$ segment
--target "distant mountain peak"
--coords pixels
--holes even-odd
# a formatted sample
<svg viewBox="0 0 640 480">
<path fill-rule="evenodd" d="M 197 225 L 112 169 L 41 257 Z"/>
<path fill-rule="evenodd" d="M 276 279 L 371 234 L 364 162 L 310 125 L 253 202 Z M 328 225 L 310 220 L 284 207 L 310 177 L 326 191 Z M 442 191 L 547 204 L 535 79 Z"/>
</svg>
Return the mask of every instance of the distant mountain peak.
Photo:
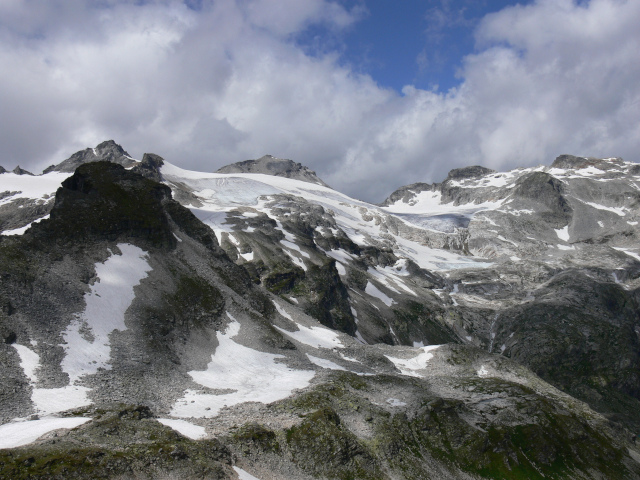
<svg viewBox="0 0 640 480">
<path fill-rule="evenodd" d="M 603 159 L 592 157 L 583 157 L 566 154 L 562 154 L 555 159 L 550 168 L 567 169 L 579 169 L 591 167 L 595 167 L 602 170 L 607 170 L 616 166 L 620 166 L 625 162 L 620 158 L 607 158 Z"/>
<path fill-rule="evenodd" d="M 17 175 L 28 175 L 33 176 L 34 174 L 24 169 L 22 169 L 19 165 L 17 166 L 16 166 L 12 172 L 13 173 Z"/>
<path fill-rule="evenodd" d="M 76 152 L 70 157 L 59 164 L 50 166 L 43 171 L 44 174 L 51 172 L 64 172 L 73 173 L 78 166 L 86 163 L 98 161 L 108 161 L 119 164 L 127 168 L 134 166 L 137 162 L 118 144 L 113 140 L 108 140 L 99 144 L 94 148 L 89 148 Z"/>
<path fill-rule="evenodd" d="M 250 173 L 263 174 L 288 178 L 299 180 L 329 187 L 315 173 L 307 167 L 288 159 L 282 159 L 269 155 L 265 155 L 257 160 L 246 160 L 225 166 L 219 169 L 216 173 L 222 173 L 226 174 L 237 173 Z"/>
</svg>

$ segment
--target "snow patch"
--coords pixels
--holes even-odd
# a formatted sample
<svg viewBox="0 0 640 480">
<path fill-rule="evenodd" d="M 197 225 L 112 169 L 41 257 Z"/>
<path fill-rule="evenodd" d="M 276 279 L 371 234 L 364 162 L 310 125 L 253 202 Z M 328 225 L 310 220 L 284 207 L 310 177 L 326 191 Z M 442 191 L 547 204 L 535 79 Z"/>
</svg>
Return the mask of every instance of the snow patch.
<svg viewBox="0 0 640 480">
<path fill-rule="evenodd" d="M 275 301 L 272 300 L 272 302 L 279 314 L 284 317 L 292 321 L 293 321 L 292 317 L 286 312 L 287 311 Z"/>
<path fill-rule="evenodd" d="M 331 361 L 310 355 L 306 354 L 310 361 L 314 364 L 322 368 L 329 369 L 333 370 L 348 371 L 347 369 Z"/>
<path fill-rule="evenodd" d="M 558 237 L 560 239 L 566 242 L 569 242 L 570 237 L 569 232 L 569 227 L 568 225 L 563 228 L 554 230 Z"/>
<path fill-rule="evenodd" d="M 73 417 L 69 418 L 43 418 L 38 420 L 13 422 L 0 425 L 0 449 L 13 448 L 25 445 L 32 443 L 46 433 L 59 429 L 70 429 L 75 428 L 91 420 L 90 418 L 78 417 Z"/>
<path fill-rule="evenodd" d="M 25 374 L 30 380 L 33 384 L 37 382 L 37 378 L 35 374 L 36 370 L 40 365 L 40 360 L 38 354 L 27 347 L 19 344 L 11 344 L 17 352 L 20 358 L 20 364 Z"/>
<path fill-rule="evenodd" d="M 288 248 L 298 251 L 302 256 L 306 258 L 310 258 L 310 255 L 306 252 L 302 251 L 300 247 L 296 244 L 290 241 L 286 240 L 281 240 L 280 242 Z"/>
<path fill-rule="evenodd" d="M 232 466 L 234 470 L 238 475 L 239 480 L 261 480 L 256 477 L 252 475 L 240 468 L 236 466 Z"/>
<path fill-rule="evenodd" d="M 27 225 L 16 229 L 4 231 L 0 233 L 2 233 L 2 235 L 22 235 L 33 225 L 38 223 L 42 220 L 48 219 L 50 215 L 48 214 L 36 220 L 35 220 Z"/>
<path fill-rule="evenodd" d="M 408 405 L 406 403 L 394 398 L 390 398 L 385 401 L 391 406 L 394 407 L 400 407 Z"/>
<path fill-rule="evenodd" d="M 392 299 L 382 292 L 369 281 L 366 286 L 365 291 L 368 295 L 378 298 L 380 300 L 389 307 L 396 302 Z"/>
<path fill-rule="evenodd" d="M 169 427 L 178 432 L 186 437 L 194 440 L 198 440 L 206 437 L 205 427 L 193 424 L 184 420 L 176 419 L 158 418 L 157 421 L 164 425 Z"/>
<path fill-rule="evenodd" d="M 621 217 L 626 216 L 626 212 L 624 208 L 616 207 L 609 207 L 599 204 L 595 204 L 597 203 L 583 201 L 583 203 L 584 203 L 594 208 L 601 210 L 609 211 L 612 212 Z"/>
<path fill-rule="evenodd" d="M 431 345 L 420 348 L 421 352 L 415 357 L 408 359 L 404 359 L 385 355 L 401 372 L 402 374 L 407 376 L 422 377 L 417 371 L 427 368 L 428 363 L 433 356 L 432 352 L 442 345 Z"/>
<path fill-rule="evenodd" d="M 619 247 L 613 247 L 613 248 L 626 254 L 634 258 L 639 261 L 640 261 L 640 255 L 627 249 Z"/>
<path fill-rule="evenodd" d="M 254 258 L 254 252 L 249 252 L 247 253 L 239 253 L 240 256 L 246 261 L 252 261 Z"/>
<path fill-rule="evenodd" d="M 115 330 L 123 331 L 127 329 L 125 322 L 125 313 L 135 297 L 134 288 L 152 270 L 146 260 L 146 253 L 138 247 L 128 244 L 117 244 L 122 255 L 112 255 L 103 263 L 96 264 L 96 280 L 89 293 L 85 295 L 86 308 L 63 332 L 65 356 L 61 363 L 62 370 L 68 374 L 72 385 L 83 375 L 96 373 L 99 368 L 110 369 L 111 348 L 109 336 Z"/>
<path fill-rule="evenodd" d="M 225 333 L 218 332 L 217 336 L 219 344 L 208 365 L 206 370 L 188 372 L 195 382 L 203 386 L 214 389 L 233 390 L 233 393 L 213 394 L 204 394 L 190 389 L 186 390 L 184 396 L 175 403 L 171 411 L 171 416 L 182 417 L 216 417 L 223 407 L 248 402 L 270 403 L 290 396 L 293 390 L 306 387 L 314 376 L 314 371 L 295 370 L 275 360 L 287 358 L 283 355 L 261 352 L 242 345 L 233 340 L 240 332 L 240 323 L 227 311 L 227 316 L 233 321 L 228 325 Z"/>
<path fill-rule="evenodd" d="M 345 347 L 339 339 L 338 333 L 327 328 L 321 327 L 307 327 L 303 325 L 297 324 L 299 330 L 294 332 L 288 331 L 277 326 L 274 326 L 277 330 L 298 342 L 316 348 L 325 348 L 332 349 Z"/>
</svg>

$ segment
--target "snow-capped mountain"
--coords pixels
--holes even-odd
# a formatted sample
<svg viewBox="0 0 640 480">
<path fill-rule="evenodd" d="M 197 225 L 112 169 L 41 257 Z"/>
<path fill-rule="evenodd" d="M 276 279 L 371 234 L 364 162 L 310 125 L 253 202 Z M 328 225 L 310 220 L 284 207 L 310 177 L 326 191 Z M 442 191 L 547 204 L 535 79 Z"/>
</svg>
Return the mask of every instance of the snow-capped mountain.
<svg viewBox="0 0 640 480">
<path fill-rule="evenodd" d="M 186 171 L 151 153 L 136 161 L 111 140 L 77 154 L 37 176 L 6 172 L 0 174 L 0 332 L 3 336 L 0 449 L 0 472 L 8 477 L 109 476 L 237 478 L 344 478 L 640 478 L 640 454 L 629 439 L 640 430 L 639 210 L 640 166 L 622 160 L 559 156 L 551 165 L 499 173 L 479 166 L 453 170 L 442 183 L 403 186 L 379 206 L 359 201 L 333 190 L 302 165 L 268 156 L 207 173 Z"/>
</svg>

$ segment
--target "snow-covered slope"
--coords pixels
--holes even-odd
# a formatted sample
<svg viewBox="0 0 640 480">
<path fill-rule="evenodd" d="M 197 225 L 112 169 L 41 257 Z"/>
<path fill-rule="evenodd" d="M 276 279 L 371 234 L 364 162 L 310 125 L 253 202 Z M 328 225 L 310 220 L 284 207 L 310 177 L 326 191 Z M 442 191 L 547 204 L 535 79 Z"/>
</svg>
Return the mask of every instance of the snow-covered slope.
<svg viewBox="0 0 640 480">
<path fill-rule="evenodd" d="M 241 471 L 259 478 L 451 478 L 506 477 L 517 467 L 526 475 L 554 476 L 556 466 L 547 455 L 563 458 L 562 474 L 598 478 L 639 478 L 635 446 L 615 438 L 610 421 L 619 429 L 639 426 L 640 336 L 638 221 L 640 166 L 617 160 L 561 156 L 551 166 L 500 173 L 477 167 L 452 171 L 444 183 L 404 186 L 380 206 L 359 201 L 318 183 L 260 173 L 204 173 L 184 170 L 154 155 L 102 164 L 92 163 L 103 152 L 120 152 L 121 147 L 102 144 L 72 157 L 80 166 L 70 180 L 54 168 L 39 177 L 1 173 L 0 228 L 0 321 L 2 374 L 2 448 L 29 445 L 0 458 L 0 464 L 21 466 L 37 451 L 41 470 L 58 451 L 72 452 L 79 441 L 100 452 L 88 477 L 138 474 L 148 467 L 140 458 L 154 459 L 160 476 L 197 477 L 214 467 L 218 478 L 235 478 Z"/>
</svg>

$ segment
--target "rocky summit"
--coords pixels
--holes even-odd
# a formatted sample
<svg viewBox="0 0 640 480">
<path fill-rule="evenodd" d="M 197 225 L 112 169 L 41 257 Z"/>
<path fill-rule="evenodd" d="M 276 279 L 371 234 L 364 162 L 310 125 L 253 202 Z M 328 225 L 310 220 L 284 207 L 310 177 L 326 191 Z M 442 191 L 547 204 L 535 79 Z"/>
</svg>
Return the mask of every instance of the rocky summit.
<svg viewBox="0 0 640 480">
<path fill-rule="evenodd" d="M 403 186 L 376 206 L 334 191 L 301 164 L 268 156 L 231 165 L 211 174 L 184 170 L 153 153 L 134 160 L 113 140 L 79 152 L 38 176 L 3 170 L 0 181 L 0 478 L 375 479 L 640 479 L 640 267 L 640 166 L 617 158 L 561 156 L 546 165 L 500 173 L 477 165 L 454 170 L 440 183 Z"/>
</svg>

